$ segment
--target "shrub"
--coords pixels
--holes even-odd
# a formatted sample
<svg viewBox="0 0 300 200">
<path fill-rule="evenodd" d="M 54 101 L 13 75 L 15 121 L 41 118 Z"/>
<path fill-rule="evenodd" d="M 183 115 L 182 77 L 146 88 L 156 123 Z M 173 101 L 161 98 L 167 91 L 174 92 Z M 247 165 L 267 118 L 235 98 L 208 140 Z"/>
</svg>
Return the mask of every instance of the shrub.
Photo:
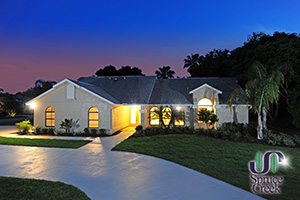
<svg viewBox="0 0 300 200">
<path fill-rule="evenodd" d="M 54 135 L 54 129 L 53 128 L 49 128 L 47 131 L 48 134 L 50 135 Z"/>
<path fill-rule="evenodd" d="M 90 132 L 89 128 L 84 128 L 84 133 L 86 134 L 90 134 Z"/>
<path fill-rule="evenodd" d="M 205 131 L 204 130 L 203 128 L 199 128 L 195 130 L 195 133 L 198 135 L 203 135 Z"/>
<path fill-rule="evenodd" d="M 101 128 L 100 130 L 99 128 L 100 135 L 103 136 L 107 135 L 106 130 L 106 129 Z"/>
<path fill-rule="evenodd" d="M 166 132 L 165 131 L 162 127 L 148 127 L 143 131 L 145 136 L 161 135 L 162 135 Z"/>
<path fill-rule="evenodd" d="M 233 133 L 232 139 L 235 141 L 236 141 L 240 140 L 241 136 L 241 134 L 238 130 L 237 132 Z"/>
<path fill-rule="evenodd" d="M 16 124 L 18 128 L 20 133 L 25 134 L 29 134 L 27 133 L 31 130 L 32 126 L 33 125 L 31 125 L 29 120 L 25 120 L 19 123 L 16 123 Z"/>
<path fill-rule="evenodd" d="M 221 138 L 225 140 L 229 138 L 231 133 L 227 128 L 226 130 L 222 131 Z"/>
<path fill-rule="evenodd" d="M 41 134 L 42 132 L 41 131 L 42 127 L 41 126 L 37 126 L 36 128 L 35 126 L 35 134 Z"/>
<path fill-rule="evenodd" d="M 48 133 L 48 129 L 46 128 L 45 128 L 40 129 L 42 130 L 42 134 L 47 134 Z"/>
<path fill-rule="evenodd" d="M 97 133 L 97 129 L 91 129 L 91 133 L 94 135 L 98 134 Z"/>
<path fill-rule="evenodd" d="M 136 126 L 135 130 L 138 132 L 143 130 L 143 126 L 141 125 L 137 125 L 139 126 Z"/>
<path fill-rule="evenodd" d="M 293 140 L 292 138 L 288 137 L 284 137 L 283 140 L 283 144 L 286 146 L 291 147 L 295 147 L 296 145 L 296 144 Z"/>
</svg>

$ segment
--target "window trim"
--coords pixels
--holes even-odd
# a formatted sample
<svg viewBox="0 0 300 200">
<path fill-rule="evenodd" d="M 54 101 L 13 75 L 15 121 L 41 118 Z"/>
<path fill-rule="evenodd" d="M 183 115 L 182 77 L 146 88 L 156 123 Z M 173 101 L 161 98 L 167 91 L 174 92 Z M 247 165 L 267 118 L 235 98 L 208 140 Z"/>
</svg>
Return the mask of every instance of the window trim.
<svg viewBox="0 0 300 200">
<path fill-rule="evenodd" d="M 100 127 L 99 124 L 100 125 L 99 121 L 100 117 L 99 116 L 99 109 L 97 107 L 93 106 L 89 108 L 88 113 L 88 128 L 99 128 Z M 90 127 L 90 121 L 96 121 L 98 123 L 98 126 L 96 127 Z M 98 115 L 97 114 L 97 119 L 90 119 L 90 113 L 97 113 Z M 89 111 L 93 108 L 96 108 L 97 110 L 97 112 L 94 111 L 94 112 Z"/>
<path fill-rule="evenodd" d="M 55 127 L 55 110 L 52 106 L 48 106 L 45 110 L 45 127 Z M 54 126 L 47 126 L 47 122 L 48 120 L 52 121 L 53 119 L 54 123 Z M 49 113 L 54 114 L 54 118 L 47 118 L 47 113 Z M 54 110 L 52 111 L 48 111 L 48 109 L 49 109 L 51 108 Z"/>
</svg>

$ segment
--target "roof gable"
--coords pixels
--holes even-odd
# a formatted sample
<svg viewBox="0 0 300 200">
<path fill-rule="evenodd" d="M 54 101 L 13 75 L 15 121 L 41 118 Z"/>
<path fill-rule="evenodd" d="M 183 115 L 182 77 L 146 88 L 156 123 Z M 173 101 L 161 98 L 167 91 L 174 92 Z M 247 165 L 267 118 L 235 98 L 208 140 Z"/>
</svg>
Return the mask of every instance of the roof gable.
<svg viewBox="0 0 300 200">
<path fill-rule="evenodd" d="M 220 94 L 222 94 L 222 91 L 215 88 L 206 83 L 190 91 L 189 94 L 192 94 L 198 90 L 204 87 L 207 87 L 215 91 Z"/>
<path fill-rule="evenodd" d="M 115 103 L 111 101 L 106 98 L 105 98 L 94 92 L 89 89 L 86 88 L 79 85 L 75 82 L 69 79 L 65 79 L 60 82 L 56 84 L 50 89 L 34 98 L 29 101 L 25 103 L 25 105 L 29 105 L 35 101 L 36 100 L 42 97 L 51 92 L 64 83 L 66 83 L 66 82 L 71 84 L 75 86 L 76 87 L 80 88 L 89 93 L 101 99 L 110 104 L 114 105 Z"/>
</svg>

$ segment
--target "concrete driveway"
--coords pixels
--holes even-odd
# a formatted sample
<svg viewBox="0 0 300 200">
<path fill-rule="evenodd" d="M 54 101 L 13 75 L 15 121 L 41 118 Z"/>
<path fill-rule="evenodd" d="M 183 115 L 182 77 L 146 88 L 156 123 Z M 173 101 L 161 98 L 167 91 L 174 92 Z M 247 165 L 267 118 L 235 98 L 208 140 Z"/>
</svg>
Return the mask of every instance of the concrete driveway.
<svg viewBox="0 0 300 200">
<path fill-rule="evenodd" d="M 187 200 L 200 199 L 210 200 L 211 199 L 228 199 L 232 200 L 251 199 L 263 199 L 248 192 L 223 182 L 177 164 L 153 157 L 141 155 L 133 153 L 117 152 L 110 151 L 111 148 L 128 137 L 133 132 L 133 128 L 128 128 L 118 135 L 113 137 L 97 138 L 90 143 L 78 149 L 68 149 L 14 146 L 0 145 L 0 176 L 8 176 L 51 180 L 56 181 L 61 181 L 78 187 L 85 192 L 90 198 L 98 200 L 124 200 L 128 199 L 147 200 L 168 200 L 183 199 Z M 0 127 L 0 135 L 7 135 L 9 131 L 15 130 L 11 127 Z"/>
</svg>

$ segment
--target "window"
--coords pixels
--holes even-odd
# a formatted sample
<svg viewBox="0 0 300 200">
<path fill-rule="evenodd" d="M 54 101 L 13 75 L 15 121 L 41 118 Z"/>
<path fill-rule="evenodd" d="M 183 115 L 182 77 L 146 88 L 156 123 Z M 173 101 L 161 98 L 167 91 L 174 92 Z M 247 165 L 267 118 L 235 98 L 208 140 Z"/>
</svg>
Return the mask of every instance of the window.
<svg viewBox="0 0 300 200">
<path fill-rule="evenodd" d="M 53 107 L 48 107 L 45 112 L 45 126 L 48 127 L 54 127 L 55 125 L 55 111 Z"/>
<path fill-rule="evenodd" d="M 88 127 L 91 128 L 98 128 L 99 126 L 99 113 L 97 108 L 95 107 L 91 107 L 88 112 Z"/>
<path fill-rule="evenodd" d="M 212 101 L 206 98 L 201 99 L 198 103 L 198 111 L 200 111 L 201 109 L 210 110 L 208 111 L 213 111 L 213 103 L 211 102 Z M 198 120 L 197 119 L 198 124 L 203 124 L 203 122 Z"/>
<path fill-rule="evenodd" d="M 213 104 L 209 99 L 205 98 L 201 99 L 198 103 L 198 107 L 199 111 L 201 109 L 206 109 L 212 111 L 213 109 Z"/>
<path fill-rule="evenodd" d="M 180 119 L 176 120 L 175 120 L 174 124 L 177 126 L 183 126 L 184 124 L 185 115 L 184 110 L 183 108 L 178 107 L 176 108 L 178 113 L 180 117 Z"/>
<path fill-rule="evenodd" d="M 160 110 L 156 107 L 152 107 L 154 108 L 151 108 L 150 113 L 150 125 L 159 125 L 159 114 L 155 112 Z"/>
<path fill-rule="evenodd" d="M 165 107 L 164 109 L 163 107 L 162 114 L 162 119 L 165 125 L 169 125 L 169 124 L 171 120 L 172 111 L 171 110 L 169 107 Z"/>
</svg>

